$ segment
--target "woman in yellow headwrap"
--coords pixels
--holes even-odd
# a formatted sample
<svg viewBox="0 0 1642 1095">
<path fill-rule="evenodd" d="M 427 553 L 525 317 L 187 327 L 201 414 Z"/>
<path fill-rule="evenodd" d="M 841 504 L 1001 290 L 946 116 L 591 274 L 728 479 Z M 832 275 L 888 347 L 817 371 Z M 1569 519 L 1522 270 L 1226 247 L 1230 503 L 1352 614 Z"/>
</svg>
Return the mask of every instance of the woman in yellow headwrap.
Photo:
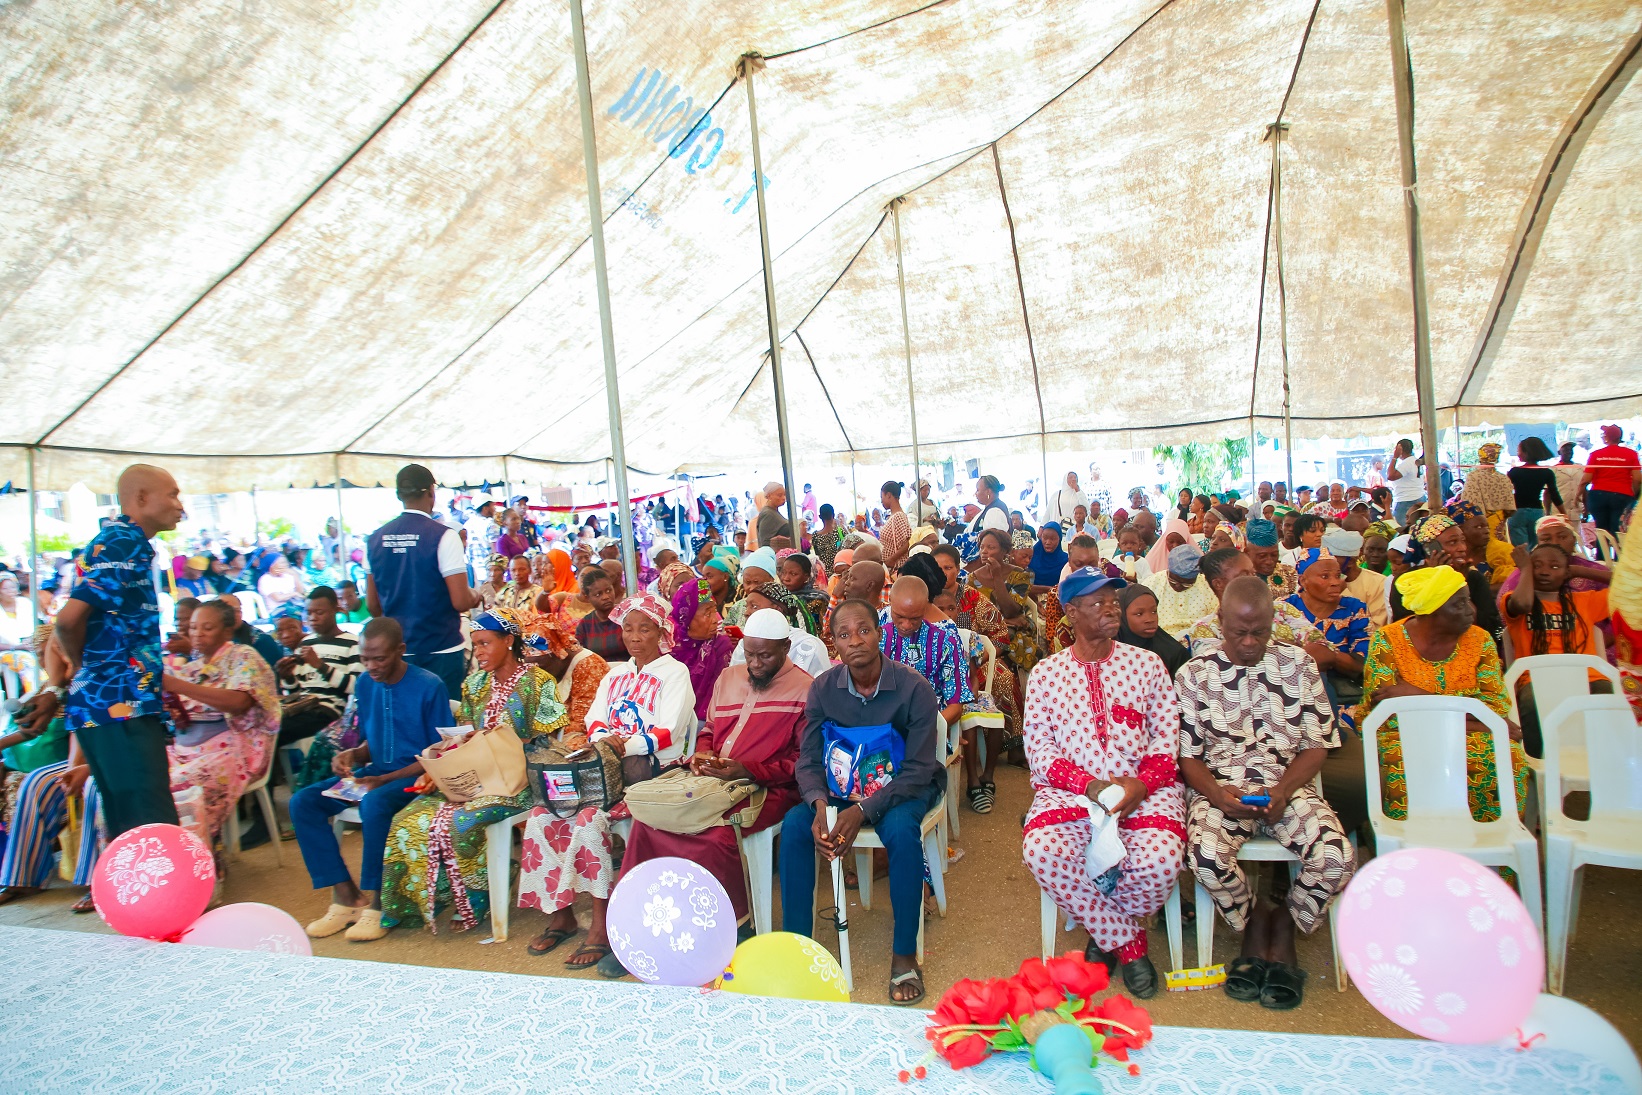
<svg viewBox="0 0 1642 1095">
<path fill-rule="evenodd" d="M 1501 662 L 1492 637 L 1475 623 L 1476 613 L 1464 576 L 1449 566 L 1430 566 L 1406 572 L 1396 580 L 1396 590 L 1412 614 L 1377 631 L 1371 639 L 1364 667 L 1364 693 L 1357 720 L 1360 727 L 1378 701 L 1405 696 L 1436 695 L 1463 696 L 1480 700 L 1502 718 L 1509 718 L 1510 703 L 1503 684 Z M 1492 734 L 1477 720 L 1468 718 L 1466 747 L 1470 812 L 1479 823 L 1500 818 Z M 1385 814 L 1396 819 L 1406 818 L 1406 789 L 1400 740 L 1389 721 L 1377 734 Z M 1528 761 L 1520 743 L 1520 728 L 1511 725 L 1511 763 L 1519 816 L 1526 806 Z"/>
</svg>

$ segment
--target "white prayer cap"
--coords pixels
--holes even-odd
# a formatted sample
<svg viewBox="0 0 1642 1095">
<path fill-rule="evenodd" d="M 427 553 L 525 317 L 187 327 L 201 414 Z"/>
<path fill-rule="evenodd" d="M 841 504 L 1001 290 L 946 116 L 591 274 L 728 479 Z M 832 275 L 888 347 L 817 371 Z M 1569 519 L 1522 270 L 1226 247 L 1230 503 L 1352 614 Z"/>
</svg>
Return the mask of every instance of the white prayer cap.
<svg viewBox="0 0 1642 1095">
<path fill-rule="evenodd" d="M 785 615 L 777 609 L 760 609 L 751 614 L 746 620 L 742 629 L 743 637 L 777 640 L 787 640 L 791 632 L 791 627 Z"/>
</svg>

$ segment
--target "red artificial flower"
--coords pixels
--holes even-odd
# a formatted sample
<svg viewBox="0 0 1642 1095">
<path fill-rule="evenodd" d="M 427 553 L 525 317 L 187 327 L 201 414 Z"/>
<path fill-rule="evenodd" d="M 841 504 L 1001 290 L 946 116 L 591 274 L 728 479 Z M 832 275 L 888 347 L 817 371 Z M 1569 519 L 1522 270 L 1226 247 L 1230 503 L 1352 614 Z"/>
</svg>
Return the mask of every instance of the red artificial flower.
<svg viewBox="0 0 1642 1095">
<path fill-rule="evenodd" d="M 1018 1019 L 1039 1010 L 1053 1009 L 1064 1001 L 1065 993 L 1055 983 L 1041 959 L 1031 958 L 1024 961 L 1011 982 L 1011 1014 Z"/>
<path fill-rule="evenodd" d="M 976 1024 L 1000 1024 L 1007 1013 L 1008 1003 L 1007 991 L 1002 991 L 1004 982 L 994 979 L 983 982 L 970 979 L 962 979 L 951 986 L 943 996 L 934 1012 L 932 1028 Z"/>
<path fill-rule="evenodd" d="M 1105 1037 L 1105 1050 L 1118 1060 L 1127 1061 L 1127 1050 L 1140 1048 L 1152 1039 L 1152 1021 L 1148 1012 L 1121 995 L 1112 995 L 1097 1006 L 1086 1007 L 1077 1014 L 1080 1019 L 1107 1019 L 1133 1030 L 1134 1035 L 1106 1023 L 1097 1022 L 1092 1024 L 1097 1032 Z"/>
<path fill-rule="evenodd" d="M 1110 977 L 1108 969 L 1104 963 L 1091 963 L 1079 952 L 1050 959 L 1045 965 L 1048 978 L 1070 998 L 1087 1000 L 1108 988 Z"/>
<path fill-rule="evenodd" d="M 937 1045 L 937 1052 L 946 1059 L 953 1069 L 958 1069 L 978 1064 L 990 1054 L 990 1048 L 986 1039 L 978 1034 L 972 1034 L 948 1046 Z"/>
</svg>

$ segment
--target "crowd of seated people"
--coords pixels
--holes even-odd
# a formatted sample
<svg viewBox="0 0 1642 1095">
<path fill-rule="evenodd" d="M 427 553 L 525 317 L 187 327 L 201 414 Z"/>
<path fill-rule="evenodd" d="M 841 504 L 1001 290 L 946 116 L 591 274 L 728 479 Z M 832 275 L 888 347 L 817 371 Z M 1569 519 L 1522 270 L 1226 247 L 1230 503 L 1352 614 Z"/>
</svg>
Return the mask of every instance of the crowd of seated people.
<svg viewBox="0 0 1642 1095">
<path fill-rule="evenodd" d="M 1629 636 L 1641 549 L 1611 567 L 1591 559 L 1574 499 L 1589 498 L 1583 471 L 1570 499 L 1528 446 L 1510 498 L 1472 480 L 1438 509 L 1399 481 L 1420 475 L 1412 445 L 1400 443 L 1373 489 L 1258 483 L 1255 499 L 1182 491 L 1178 505 L 1153 513 L 1143 490 L 1111 514 L 1070 475 L 1041 516 L 1009 511 L 999 479 L 981 475 L 969 511 L 941 513 L 924 484 L 884 483 L 877 514 L 845 524 L 828 505 L 805 506 L 795 530 L 777 483 L 746 504 L 704 507 L 715 518 L 692 543 L 664 538 L 646 518 L 631 590 L 618 542 L 590 524 L 573 540 L 535 523 L 522 499 L 484 504 L 466 522 L 436 518 L 432 473 L 409 464 L 395 483 L 405 511 L 366 539 L 359 578 L 284 551 L 180 560 L 177 634 L 165 645 L 159 693 L 175 727 L 165 776 L 179 819 L 213 845 L 277 744 L 311 743 L 288 810 L 313 886 L 331 897 L 309 934 L 367 942 L 396 929 L 472 929 L 490 910 L 486 845 L 487 826 L 521 817 L 517 905 L 543 914 L 526 947 L 542 956 L 577 938 L 564 965 L 621 977 L 603 915 L 621 873 L 654 856 L 684 855 L 718 876 L 748 931 L 749 903 L 730 826 L 686 833 L 632 820 L 620 800 L 562 812 L 535 782 L 514 794 L 451 800 L 421 769 L 422 750 L 479 729 L 505 727 L 534 764 L 593 755 L 623 787 L 659 777 L 753 781 L 765 792 L 743 829 L 779 828 L 783 926 L 810 933 L 816 854 L 837 860 L 870 823 L 886 851 L 893 923 L 890 1001 L 909 1004 L 924 996 L 915 943 L 926 877 L 920 821 L 950 793 L 977 815 L 995 810 L 1000 762 L 1030 770 L 1021 854 L 1038 887 L 1089 932 L 1088 957 L 1107 964 L 1141 998 L 1159 989 L 1144 927 L 1185 868 L 1244 942 L 1228 970 L 1227 995 L 1282 1010 L 1304 1000 L 1294 937 L 1316 930 L 1368 843 L 1358 727 L 1378 702 L 1420 693 L 1471 696 L 1508 716 L 1502 669 L 1512 658 L 1567 651 L 1606 658 L 1637 682 Z M 98 780 L 59 722 L 60 749 L 2 787 L 13 808 L 0 902 L 38 890 L 70 796 L 95 804 Z M 1527 761 L 1542 747 L 1530 691 L 1505 758 L 1478 724 L 1468 738 L 1472 815 L 1498 817 L 1500 785 L 1525 805 Z M 830 764 L 850 729 L 886 728 L 900 739 L 893 781 Z M 1236 853 L 1253 836 L 1271 836 L 1300 856 L 1299 873 L 1263 893 Z M 1386 812 L 1398 817 L 1405 789 L 1398 735 L 1388 726 L 1375 743 Z M 350 804 L 360 811 L 364 853 L 356 875 L 343 861 L 330 824 Z M 1087 868 L 1097 808 L 1111 818 L 1120 854 L 1097 878 Z M 254 588 L 277 614 L 273 637 L 245 624 L 235 593 Z M 947 726 L 962 725 L 964 787 L 947 787 Z M 115 596 L 93 570 L 73 596 L 91 606 Z M 1002 715 L 970 727 L 962 715 L 983 709 Z M 582 894 L 593 908 L 585 931 L 574 910 Z M 13 749 L 49 731 L 20 728 Z"/>
</svg>

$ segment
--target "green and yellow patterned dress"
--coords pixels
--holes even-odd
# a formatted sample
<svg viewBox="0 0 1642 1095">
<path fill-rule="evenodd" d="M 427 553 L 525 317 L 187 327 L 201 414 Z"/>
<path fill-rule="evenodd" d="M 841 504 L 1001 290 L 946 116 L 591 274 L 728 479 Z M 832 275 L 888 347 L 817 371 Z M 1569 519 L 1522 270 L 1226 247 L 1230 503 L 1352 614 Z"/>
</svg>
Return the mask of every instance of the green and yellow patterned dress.
<svg viewBox="0 0 1642 1095">
<path fill-rule="evenodd" d="M 486 857 L 486 826 L 528 809 L 534 803 L 534 791 L 528 787 L 513 797 L 487 796 L 459 804 L 449 804 L 437 789 L 415 799 L 395 817 L 386 846 L 382 893 L 383 923 L 391 927 L 424 924 L 437 933 L 435 918 L 439 910 L 455 908 L 454 928 L 465 931 L 488 914 L 488 881 Z M 458 725 L 490 726 L 496 718 L 505 719 L 530 752 L 547 746 L 549 737 L 569 724 L 566 710 L 557 698 L 556 681 L 547 671 L 523 664 L 509 691 L 493 697 L 492 675 L 484 670 L 473 673 L 463 683 Z M 449 850 L 443 857 L 430 851 L 430 844 L 441 844 L 448 836 Z M 450 865 L 453 860 L 459 885 L 453 886 Z"/>
</svg>

